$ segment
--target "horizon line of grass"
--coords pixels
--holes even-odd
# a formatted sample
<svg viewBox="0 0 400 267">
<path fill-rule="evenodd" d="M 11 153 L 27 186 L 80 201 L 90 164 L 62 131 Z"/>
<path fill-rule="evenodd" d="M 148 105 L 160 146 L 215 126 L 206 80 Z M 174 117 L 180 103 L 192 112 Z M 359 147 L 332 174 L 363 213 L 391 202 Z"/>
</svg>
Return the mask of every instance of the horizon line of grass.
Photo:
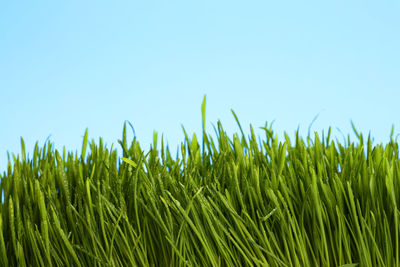
<svg viewBox="0 0 400 267">
<path fill-rule="evenodd" d="M 315 132 L 314 140 L 301 138 L 297 130 L 293 142 L 285 132 L 284 142 L 280 142 L 270 126 L 263 127 L 266 139 L 258 140 L 251 125 L 249 137 L 245 136 L 236 114 L 232 112 L 241 132 L 229 138 L 219 121 L 215 129 L 216 139 L 205 132 L 205 97 L 202 104 L 202 132 L 200 144 L 195 133 L 190 139 L 183 127 L 184 141 L 180 146 L 180 154 L 173 158 L 162 138 L 160 148 L 156 132 L 152 146 L 146 154 L 135 137 L 128 146 L 125 122 L 121 141 L 122 158 L 118 159 L 116 148 L 107 149 L 100 137 L 99 144 L 88 141 L 88 130 L 84 136 L 81 154 L 55 150 L 50 141 L 41 148 L 36 144 L 31 160 L 26 156 L 24 142 L 21 138 L 21 158 L 13 155 L 14 165 L 8 164 L 7 171 L 0 175 L 0 193 L 4 200 L 0 205 L 0 266 L 252 266 L 399 266 L 399 225 L 400 173 L 399 144 L 391 131 L 390 142 L 373 146 L 369 135 L 366 141 L 352 124 L 359 143 L 348 141 L 343 144 L 331 140 L 331 131 L 321 138 Z"/>
</svg>

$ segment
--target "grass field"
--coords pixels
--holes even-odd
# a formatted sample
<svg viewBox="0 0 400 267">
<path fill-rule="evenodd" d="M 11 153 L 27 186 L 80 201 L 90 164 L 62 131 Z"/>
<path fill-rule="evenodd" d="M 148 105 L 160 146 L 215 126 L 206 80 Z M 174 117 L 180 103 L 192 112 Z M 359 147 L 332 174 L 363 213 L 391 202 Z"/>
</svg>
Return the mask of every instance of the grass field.
<svg viewBox="0 0 400 267">
<path fill-rule="evenodd" d="M 372 145 L 370 136 L 365 138 L 355 130 L 358 140 L 341 144 L 331 140 L 330 132 L 325 136 L 316 135 L 305 139 L 297 134 L 293 141 L 286 134 L 284 140 L 278 140 L 271 127 L 267 125 L 263 128 L 266 135 L 258 138 L 251 127 L 249 137 L 244 136 L 241 127 L 238 134 L 229 138 L 219 122 L 213 135 L 205 132 L 205 102 L 202 103 L 203 131 L 201 136 L 187 136 L 181 145 L 179 156 L 173 158 L 164 143 L 158 144 L 156 133 L 151 150 L 143 151 L 136 139 L 128 143 L 125 124 L 122 139 L 119 143 L 123 151 L 123 158 L 119 159 L 115 148 L 106 148 L 101 140 L 97 143 L 88 141 L 88 132 L 85 133 L 81 155 L 56 150 L 49 141 L 44 147 L 35 146 L 32 158 L 27 158 L 22 138 L 22 152 L 1 176 L 1 189 L 5 201 L 0 205 L 0 266 L 321 266 L 400 266 L 399 245 L 400 164 L 398 142 L 391 137 L 386 145 Z"/>
</svg>

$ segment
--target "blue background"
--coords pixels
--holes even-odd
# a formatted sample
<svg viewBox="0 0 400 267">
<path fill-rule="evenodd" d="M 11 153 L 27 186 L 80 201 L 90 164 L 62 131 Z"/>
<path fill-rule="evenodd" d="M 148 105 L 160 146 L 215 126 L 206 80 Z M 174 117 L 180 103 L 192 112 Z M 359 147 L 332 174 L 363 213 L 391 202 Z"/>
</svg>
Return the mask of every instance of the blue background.
<svg viewBox="0 0 400 267">
<path fill-rule="evenodd" d="M 274 128 L 280 137 L 286 130 L 291 137 L 299 125 L 303 138 L 307 133 L 307 128 L 315 116 L 320 114 L 311 131 L 325 132 L 332 125 L 334 135 L 343 140 L 336 126 L 355 140 L 350 124 L 350 119 L 366 136 L 370 130 L 376 142 L 388 142 L 391 126 L 395 126 L 395 135 L 399 133 L 400 123 L 399 109 L 400 83 L 400 3 L 395 1 L 110 1 L 1 1 L 0 9 L 0 171 L 6 170 L 7 152 L 20 154 L 20 135 L 25 139 L 27 149 L 31 156 L 36 140 L 41 146 L 48 136 L 59 150 L 64 146 L 69 150 L 80 151 L 84 130 L 89 127 L 89 138 L 103 137 L 109 147 L 120 138 L 124 120 L 131 121 L 144 150 L 149 148 L 154 130 L 165 136 L 173 151 L 183 139 L 181 124 L 191 133 L 201 133 L 201 103 L 203 96 L 207 94 L 207 125 L 209 133 L 213 133 L 211 124 L 221 120 L 228 133 L 239 131 L 230 110 L 234 109 L 247 133 L 249 124 L 259 127 L 275 119 Z"/>
</svg>

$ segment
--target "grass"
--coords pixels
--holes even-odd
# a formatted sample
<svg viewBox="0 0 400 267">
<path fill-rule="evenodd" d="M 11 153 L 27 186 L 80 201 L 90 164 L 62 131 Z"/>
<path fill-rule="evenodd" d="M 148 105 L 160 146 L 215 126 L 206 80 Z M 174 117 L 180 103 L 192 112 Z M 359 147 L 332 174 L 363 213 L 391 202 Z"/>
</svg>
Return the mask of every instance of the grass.
<svg viewBox="0 0 400 267">
<path fill-rule="evenodd" d="M 286 135 L 280 142 L 269 125 L 264 126 L 265 137 L 258 141 L 251 126 L 250 137 L 245 137 L 240 126 L 240 133 L 229 138 L 220 123 L 215 127 L 215 138 L 205 132 L 205 100 L 202 105 L 203 131 L 200 144 L 196 135 L 189 139 L 188 134 L 180 147 L 180 156 L 173 158 L 167 146 L 157 144 L 156 133 L 151 150 L 144 152 L 135 138 L 129 145 L 124 124 L 123 137 L 119 142 L 123 151 L 123 158 L 119 160 L 116 150 L 106 148 L 101 139 L 98 144 L 88 141 L 88 131 L 85 132 L 81 155 L 56 150 L 49 141 L 42 149 L 36 144 L 32 158 L 27 158 L 24 143 L 21 138 L 22 152 L 1 176 L 0 192 L 3 191 L 4 203 L 0 204 L 0 266 L 348 266 L 399 266 L 399 223 L 400 175 L 399 144 L 391 137 L 386 145 L 372 145 L 370 135 L 366 140 L 354 129 L 358 139 L 356 143 L 349 140 L 342 144 L 331 140 L 330 135 L 304 139 L 297 133 L 294 141 Z"/>
</svg>

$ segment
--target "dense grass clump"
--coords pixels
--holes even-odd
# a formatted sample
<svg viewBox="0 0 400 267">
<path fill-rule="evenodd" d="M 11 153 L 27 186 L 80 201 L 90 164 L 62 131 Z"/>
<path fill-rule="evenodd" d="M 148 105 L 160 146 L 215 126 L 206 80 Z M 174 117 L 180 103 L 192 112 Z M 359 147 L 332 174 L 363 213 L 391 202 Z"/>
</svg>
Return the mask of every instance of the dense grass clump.
<svg viewBox="0 0 400 267">
<path fill-rule="evenodd" d="M 400 167 L 398 143 L 392 139 L 386 146 L 378 145 L 372 146 L 370 136 L 365 145 L 362 135 L 357 133 L 359 141 L 342 144 L 330 140 L 330 130 L 327 136 L 302 139 L 297 132 L 293 141 L 286 136 L 284 142 L 278 140 L 270 127 L 264 127 L 266 137 L 258 142 L 252 127 L 248 138 L 241 134 L 229 138 L 219 122 L 214 139 L 203 130 L 200 144 L 196 136 L 186 137 L 178 157 L 173 158 L 168 148 L 163 143 L 158 147 L 156 134 L 151 148 L 146 154 L 135 139 L 128 145 L 125 125 L 120 143 L 123 150 L 123 160 L 118 159 L 116 150 L 106 148 L 101 139 L 97 145 L 93 140 L 89 145 L 86 130 L 81 155 L 56 151 L 49 141 L 42 149 L 36 145 L 31 159 L 27 159 L 22 139 L 22 153 L 1 177 L 0 191 L 5 199 L 0 206 L 0 266 L 342 266 L 399 266 L 399 233 Z M 203 129 L 205 121 L 203 104 Z"/>
</svg>

